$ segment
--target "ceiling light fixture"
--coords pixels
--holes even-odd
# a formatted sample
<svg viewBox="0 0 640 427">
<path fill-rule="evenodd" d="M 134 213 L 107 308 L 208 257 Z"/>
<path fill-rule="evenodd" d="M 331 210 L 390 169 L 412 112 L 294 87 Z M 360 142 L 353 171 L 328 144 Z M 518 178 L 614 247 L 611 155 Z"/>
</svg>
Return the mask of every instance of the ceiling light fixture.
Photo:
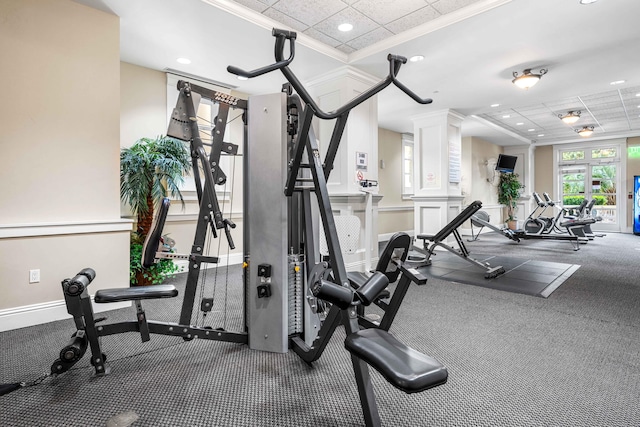
<svg viewBox="0 0 640 427">
<path fill-rule="evenodd" d="M 424 60 L 424 56 L 420 55 L 416 55 L 409 58 L 410 63 L 411 62 L 418 62 Z"/>
<path fill-rule="evenodd" d="M 504 119 L 509 118 L 512 116 L 508 115 L 503 115 L 502 118 L 506 118 Z"/>
<path fill-rule="evenodd" d="M 243 81 L 248 80 L 248 77 L 244 76 L 242 76 L 238 75 L 237 78 L 238 80 L 242 80 Z"/>
<path fill-rule="evenodd" d="M 343 32 L 347 32 L 352 30 L 353 29 L 353 25 L 349 23 L 343 23 L 338 26 L 338 30 Z"/>
<path fill-rule="evenodd" d="M 532 128 L 527 130 L 530 132 L 532 132 L 536 130 Z"/>
<path fill-rule="evenodd" d="M 592 135 L 594 130 L 594 126 L 585 126 L 580 129 L 575 129 L 575 130 L 580 136 L 584 137 L 588 137 Z"/>
<path fill-rule="evenodd" d="M 579 111 L 569 111 L 565 114 L 563 115 L 559 114 L 558 116 L 564 123 L 569 124 L 573 124 L 577 122 L 580 119 L 581 111 L 577 110 Z"/>
<path fill-rule="evenodd" d="M 191 60 L 187 59 L 189 58 L 179 57 L 181 58 L 177 58 L 176 60 L 178 63 L 187 65 L 191 63 Z"/>
<path fill-rule="evenodd" d="M 495 108 L 495 107 L 499 107 L 501 105 L 499 104 L 491 104 L 490 107 Z"/>
<path fill-rule="evenodd" d="M 518 76 L 518 72 L 513 72 L 514 79 L 512 81 L 515 85 L 523 89 L 527 90 L 531 87 L 535 85 L 548 70 L 546 69 L 542 69 L 537 73 L 532 73 L 530 69 L 525 69 L 522 75 Z"/>
<path fill-rule="evenodd" d="M 539 134 L 536 136 L 541 137 L 545 136 L 545 134 Z"/>
<path fill-rule="evenodd" d="M 524 125 L 524 123 L 523 122 L 519 122 L 515 124 L 519 126 Z"/>
<path fill-rule="evenodd" d="M 618 85 L 622 84 L 626 82 L 625 80 L 616 80 L 618 81 L 614 81 L 610 82 L 610 85 Z"/>
<path fill-rule="evenodd" d="M 581 4 L 585 5 L 594 3 L 598 1 L 599 0 L 580 0 L 580 4 Z"/>
</svg>

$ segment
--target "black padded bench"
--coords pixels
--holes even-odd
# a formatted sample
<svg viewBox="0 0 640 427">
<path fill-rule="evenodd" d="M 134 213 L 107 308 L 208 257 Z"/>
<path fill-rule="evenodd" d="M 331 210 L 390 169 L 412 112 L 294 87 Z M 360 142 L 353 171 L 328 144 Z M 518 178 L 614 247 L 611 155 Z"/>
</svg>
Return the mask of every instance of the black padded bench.
<svg viewBox="0 0 640 427">
<path fill-rule="evenodd" d="M 361 330 L 349 335 L 345 341 L 345 347 L 351 354 L 364 361 L 383 375 L 385 379 L 397 388 L 407 393 L 417 393 L 446 383 L 448 376 L 447 368 L 436 360 L 409 347 L 400 342 L 388 332 L 377 328 Z"/>
<path fill-rule="evenodd" d="M 178 296 L 178 290 L 172 285 L 153 285 L 149 286 L 145 286 L 126 288 L 118 288 L 98 290 L 95 294 L 95 303 L 107 303 L 127 301 L 137 301 L 147 299 L 172 298 Z"/>
<path fill-rule="evenodd" d="M 469 252 L 466 247 L 458 231 L 459 227 L 473 216 L 482 206 L 481 201 L 474 201 L 457 215 L 454 219 L 434 235 L 421 234 L 415 237 L 423 241 L 423 249 L 415 248 L 420 252 L 425 254 L 426 258 L 420 266 L 431 265 L 431 256 L 435 255 L 434 250 L 439 246 L 462 258 L 466 261 L 485 270 L 484 278 L 494 278 L 506 272 L 502 266 L 491 267 L 488 263 L 483 263 L 469 256 Z M 443 242 L 451 235 L 455 236 L 459 248 L 458 250 Z M 428 242 L 433 242 L 430 246 Z"/>
</svg>

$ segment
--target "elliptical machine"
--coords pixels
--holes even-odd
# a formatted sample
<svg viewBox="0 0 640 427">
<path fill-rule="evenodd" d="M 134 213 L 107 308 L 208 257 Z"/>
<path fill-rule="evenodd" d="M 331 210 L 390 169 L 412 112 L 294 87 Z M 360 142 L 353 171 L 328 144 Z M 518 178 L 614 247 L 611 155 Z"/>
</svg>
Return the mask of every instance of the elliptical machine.
<svg viewBox="0 0 640 427">
<path fill-rule="evenodd" d="M 554 228 L 555 218 L 545 217 L 543 215 L 549 205 L 542 200 L 538 193 L 533 192 L 532 195 L 537 205 L 524 222 L 524 232 L 530 235 L 538 235 L 550 233 Z"/>
</svg>

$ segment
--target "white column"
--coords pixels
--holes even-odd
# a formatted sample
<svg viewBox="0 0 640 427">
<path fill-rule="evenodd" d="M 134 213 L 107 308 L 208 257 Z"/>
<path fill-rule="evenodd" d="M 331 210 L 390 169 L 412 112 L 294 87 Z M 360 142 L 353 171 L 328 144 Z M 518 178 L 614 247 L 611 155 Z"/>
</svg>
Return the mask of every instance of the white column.
<svg viewBox="0 0 640 427">
<path fill-rule="evenodd" d="M 414 125 L 414 192 L 414 226 L 416 234 L 436 234 L 461 211 L 463 198 L 461 190 L 461 126 L 464 116 L 452 110 L 443 110 L 412 117 Z"/>
</svg>

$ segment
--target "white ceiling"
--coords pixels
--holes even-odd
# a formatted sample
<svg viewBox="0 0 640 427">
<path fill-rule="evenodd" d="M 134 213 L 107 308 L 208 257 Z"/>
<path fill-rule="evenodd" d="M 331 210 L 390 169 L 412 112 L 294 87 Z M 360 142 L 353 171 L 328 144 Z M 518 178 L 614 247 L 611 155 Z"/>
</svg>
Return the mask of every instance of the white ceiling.
<svg viewBox="0 0 640 427">
<path fill-rule="evenodd" d="M 584 6 L 575 0 L 272 0 L 75 0 L 80 3 L 113 13 L 121 18 L 121 57 L 123 61 L 159 70 L 171 68 L 229 85 L 249 94 L 277 92 L 285 79 L 276 73 L 241 82 L 225 71 L 228 64 L 251 70 L 273 62 L 273 39 L 269 28 L 276 26 L 299 31 L 295 59 L 291 67 L 303 82 L 348 64 L 380 79 L 388 73 L 387 52 L 405 56 L 424 55 L 425 61 L 403 65 L 398 79 L 422 97 L 433 97 L 433 105 L 418 105 L 397 89 L 390 87 L 378 95 L 380 126 L 400 132 L 413 132 L 411 116 L 451 108 L 469 117 L 463 122 L 463 135 L 480 137 L 500 145 L 516 145 L 531 142 L 543 144 L 580 140 L 573 128 L 592 124 L 596 129 L 591 139 L 640 135 L 640 67 L 638 18 L 640 14 L 640 0 L 603 0 Z M 513 71 L 520 73 L 526 68 L 547 68 L 548 72 L 535 87 L 526 92 L 511 84 Z M 565 110 L 582 110 L 582 119 L 572 127 L 563 124 L 557 116 Z M 353 32 L 342 34 L 334 29 L 344 18 L 354 24 Z M 193 63 L 182 66 L 175 61 L 179 57 L 189 57 Z M 608 83 L 626 79 L 624 84 L 612 86 Z"/>
</svg>

